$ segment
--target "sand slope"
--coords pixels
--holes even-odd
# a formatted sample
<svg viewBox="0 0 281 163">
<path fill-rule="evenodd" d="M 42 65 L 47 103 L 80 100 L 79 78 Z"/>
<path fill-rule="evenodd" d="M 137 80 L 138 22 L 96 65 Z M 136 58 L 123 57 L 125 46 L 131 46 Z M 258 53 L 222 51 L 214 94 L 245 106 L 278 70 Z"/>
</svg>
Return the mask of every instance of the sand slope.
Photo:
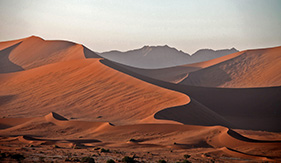
<svg viewBox="0 0 281 163">
<path fill-rule="evenodd" d="M 69 117 L 80 118 L 102 121 L 108 121 L 119 124 L 126 123 L 134 123 L 153 114 L 159 110 L 169 107 L 185 104 L 189 102 L 189 98 L 185 95 L 155 86 L 119 72 L 100 63 L 98 59 L 83 59 L 74 61 L 62 62 L 43 66 L 29 70 L 14 73 L 7 77 L 7 75 L 0 75 L 1 81 L 0 88 L 1 86 L 0 94 L 3 98 L 0 112 L 2 116 L 22 117 L 31 116 L 38 116 L 52 111 L 56 111 Z M 12 96 L 11 100 L 7 101 L 5 96 Z"/>
<path fill-rule="evenodd" d="M 232 127 L 236 128 L 258 130 L 275 131 L 280 132 L 281 130 L 280 124 L 281 106 L 280 95 L 281 97 L 281 87 L 245 88 L 215 88 L 201 87 L 191 86 L 180 84 L 176 84 L 153 79 L 149 77 L 130 71 L 131 67 L 126 68 L 126 65 L 121 66 L 117 63 L 112 62 L 107 60 L 102 60 L 101 62 L 106 65 L 124 73 L 128 74 L 134 77 L 153 84 L 169 89 L 184 93 L 193 99 L 225 119 L 233 125 Z M 186 115 L 180 112 L 179 112 L 177 107 L 175 107 L 173 112 L 183 115 Z M 194 121 L 191 123 L 185 120 L 186 124 L 198 124 L 198 122 Z M 200 119 L 202 126 L 204 121 Z M 209 121 L 210 123 L 212 118 L 210 118 Z M 206 110 L 203 108 L 199 108 L 201 109 Z M 166 112 L 170 114 L 170 112 Z"/>
<path fill-rule="evenodd" d="M 0 50 L 2 50 L 12 46 L 18 43 L 22 42 L 23 39 L 20 39 L 16 40 L 8 41 L 0 42 Z"/>
<path fill-rule="evenodd" d="M 7 73 L 20 71 L 25 70 L 22 67 L 17 65 L 10 61 L 9 57 L 11 52 L 21 43 L 17 43 L 13 45 L 0 51 L 0 73 Z"/>
<path fill-rule="evenodd" d="M 24 69 L 29 69 L 42 66 L 43 65 L 65 61 L 80 59 L 91 56 L 91 58 L 101 58 L 97 54 L 93 54 L 94 52 L 89 53 L 87 48 L 79 44 L 74 43 L 66 41 L 46 41 L 39 37 L 33 36 L 15 41 L 4 42 L 0 44 L 0 48 L 3 48 L 2 53 L 5 49 L 5 57 L 12 63 Z M 5 69 L 9 69 L 8 64 L 7 68 Z M 6 49 L 9 48 L 9 51 Z M 15 45 L 12 47 L 10 46 Z"/>
<path fill-rule="evenodd" d="M 281 86 L 281 47 L 276 47 L 274 48 L 260 49 L 256 50 L 252 50 L 242 51 L 244 53 L 234 58 L 217 64 L 207 68 L 190 73 L 188 78 L 180 82 L 182 84 L 199 86 L 214 87 L 224 87 L 239 88 L 256 87 L 260 87 Z"/>
<path fill-rule="evenodd" d="M 189 76 L 190 73 L 196 71 L 206 68 L 225 61 L 236 57 L 242 54 L 242 52 L 237 52 L 239 53 L 234 53 L 218 58 L 207 61 L 196 63 L 190 64 L 186 64 L 172 67 L 157 69 L 146 69 L 138 68 L 114 62 L 118 65 L 118 66 L 126 68 L 126 69 L 138 74 L 155 79 L 167 82 L 174 83 L 180 83 Z"/>
<path fill-rule="evenodd" d="M 80 146 L 80 148 L 91 148 L 95 146 L 102 146 L 106 148 L 122 150 L 133 150 L 135 152 L 141 151 L 144 153 L 144 149 L 149 151 L 156 150 L 161 153 L 160 158 L 165 154 L 170 160 L 175 160 L 180 158 L 175 156 L 183 155 L 182 152 L 187 152 L 192 155 L 192 158 L 196 160 L 207 161 L 202 155 L 216 157 L 223 161 L 223 157 L 236 157 L 245 159 L 269 161 L 276 161 L 281 159 L 280 154 L 279 156 L 281 141 L 275 140 L 257 140 L 246 137 L 232 130 L 220 126 L 206 127 L 186 125 L 168 124 L 141 124 L 118 126 L 113 126 L 107 123 L 100 122 L 68 121 L 62 116 L 55 113 L 51 113 L 43 117 L 36 117 L 28 119 L 0 119 L 0 125 L 5 124 L 11 127 L 1 130 L 1 136 L 9 136 L 10 134 L 19 135 L 16 137 L 1 138 L 0 145 L 5 145 L 4 141 L 8 139 L 11 143 L 20 144 L 31 144 L 47 150 L 50 145 L 56 145 L 66 150 L 73 152 L 73 147 Z M 274 134 L 275 139 L 280 139 L 281 134 Z M 197 151 L 191 151 L 195 148 L 202 149 Z M 176 155 L 170 152 L 172 150 L 178 153 Z M 146 158 L 144 154 L 139 156 Z M 10 122 L 17 121 L 17 124 Z M 111 154 L 114 158 L 114 153 Z"/>
<path fill-rule="evenodd" d="M 245 88 L 215 88 L 191 86 L 183 83 L 189 79 L 190 75 L 205 71 L 224 64 L 229 65 L 238 66 L 246 61 L 250 62 L 251 67 L 246 67 L 250 74 L 254 73 L 254 68 L 264 64 L 268 76 L 277 75 L 277 78 L 272 78 L 271 83 L 279 80 L 278 72 L 279 52 L 280 47 L 269 49 L 259 50 L 259 55 L 254 51 L 250 51 L 235 53 L 219 58 L 194 64 L 155 70 L 147 70 L 135 68 L 113 62 L 103 58 L 82 45 L 64 41 L 46 41 L 37 37 L 31 37 L 24 39 L 8 42 L 0 43 L 0 71 L 0 146 L 1 152 L 23 153 L 28 157 L 26 161 L 39 161 L 38 156 L 43 157 L 48 161 L 63 161 L 71 155 L 78 157 L 93 156 L 99 162 L 103 162 L 112 157 L 116 162 L 126 155 L 138 155 L 137 160 L 146 162 L 164 159 L 172 162 L 183 161 L 183 154 L 191 154 L 191 162 L 209 162 L 214 161 L 225 162 L 253 160 L 262 161 L 281 161 L 280 153 L 281 137 L 280 133 L 272 133 L 261 131 L 234 130 L 229 128 L 263 130 L 280 132 L 281 97 L 281 87 Z M 110 152 L 105 154 L 95 147 L 109 148 Z M 230 64 L 234 60 L 236 64 Z M 229 67 L 229 72 L 233 71 Z"/>
</svg>

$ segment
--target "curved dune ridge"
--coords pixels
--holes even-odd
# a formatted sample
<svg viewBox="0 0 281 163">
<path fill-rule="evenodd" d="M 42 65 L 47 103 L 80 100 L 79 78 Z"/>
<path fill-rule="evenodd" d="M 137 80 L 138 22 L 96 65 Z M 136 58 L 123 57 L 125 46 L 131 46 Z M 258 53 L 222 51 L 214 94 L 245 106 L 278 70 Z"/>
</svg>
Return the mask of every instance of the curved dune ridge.
<svg viewBox="0 0 281 163">
<path fill-rule="evenodd" d="M 158 111 L 166 108 L 185 104 L 189 102 L 188 96 L 153 85 L 139 80 L 110 68 L 100 63 L 98 59 L 85 59 L 51 64 L 28 70 L 14 73 L 8 77 L 2 75 L 1 84 L 1 96 L 13 95 L 15 98 L 2 104 L 0 111 L 2 116 L 6 116 L 11 115 L 15 117 L 38 116 L 54 110 L 70 117 L 101 121 L 109 121 L 115 124 L 132 123 L 136 123 L 140 120 L 144 119 Z"/>
<path fill-rule="evenodd" d="M 281 47 L 272 48 L 253 50 L 247 50 L 242 52 L 238 52 L 236 57 L 216 64 L 207 68 L 196 71 L 189 74 L 188 78 L 187 78 L 180 82 L 180 84 L 199 86 L 210 87 L 216 87 L 239 88 L 260 87 L 264 87 L 281 86 Z M 229 55 L 235 55 L 234 53 Z"/>
<path fill-rule="evenodd" d="M 10 41 L 0 42 L 0 51 L 7 48 L 19 43 L 23 41 L 25 39 L 17 39 L 19 40 L 14 40 Z"/>
<path fill-rule="evenodd" d="M 23 143 L 48 149 L 48 145 L 54 145 L 69 150 L 75 150 L 77 146 L 81 148 L 96 147 L 119 149 L 130 152 L 135 150 L 145 156 L 149 150 L 157 151 L 176 162 L 178 155 L 185 155 L 187 151 L 191 153 L 194 161 L 202 160 L 203 162 L 210 161 L 210 156 L 221 161 L 228 159 L 249 159 L 269 161 L 281 161 L 281 137 L 280 133 L 270 133 L 269 137 L 259 133 L 254 136 L 244 136 L 229 128 L 250 129 L 272 131 L 280 131 L 280 87 L 248 88 L 238 89 L 189 86 L 184 82 L 194 78 L 194 74 L 211 70 L 221 65 L 229 72 L 240 66 L 248 70 L 241 75 L 248 73 L 252 75 L 263 72 L 268 73 L 260 78 L 277 75 L 262 86 L 278 83 L 279 75 L 274 73 L 279 66 L 279 47 L 270 49 L 258 50 L 259 54 L 254 50 L 235 53 L 219 58 L 199 63 L 155 70 L 133 68 L 104 59 L 83 45 L 65 41 L 46 41 L 35 36 L 23 39 L 0 43 L 0 149 L 9 149 L 9 145 L 19 146 Z M 265 70 L 253 72 L 258 69 L 258 65 L 264 65 Z M 240 61 L 250 62 L 251 67 L 244 66 Z M 238 79 L 233 78 L 232 86 L 238 85 Z M 247 135 L 248 130 L 240 130 L 240 132 Z M 269 73 L 272 69 L 273 73 Z"/>
<path fill-rule="evenodd" d="M 202 148 L 206 148 L 209 153 L 217 153 L 221 151 L 233 157 L 240 157 L 246 159 L 252 159 L 268 161 L 280 160 L 281 156 L 273 152 L 269 153 L 264 153 L 265 150 L 279 152 L 278 148 L 281 144 L 281 141 L 276 140 L 258 140 L 245 137 L 230 129 L 220 126 L 207 127 L 186 125 L 168 124 L 141 124 L 118 126 L 113 126 L 99 122 L 71 121 L 66 120 L 65 118 L 55 113 L 52 112 L 44 117 L 38 117 L 30 119 L 8 118 L 0 118 L 0 124 L 6 123 L 12 127 L 1 130 L 2 135 L 4 135 L 12 133 L 16 135 L 20 134 L 17 140 L 23 143 L 38 145 L 45 145 L 56 144 L 62 147 L 67 147 L 79 144 L 81 146 L 104 145 L 108 147 L 129 148 L 133 148 L 135 149 L 139 147 L 156 148 L 179 149 Z M 38 136 L 25 136 L 26 133 L 31 133 L 29 128 L 33 128 L 33 134 Z M 275 135 L 276 139 L 281 137 L 280 133 L 276 133 Z M 83 135 L 83 138 L 77 139 L 73 139 L 73 137 L 78 137 Z M 128 145 L 128 138 L 134 138 L 134 141 L 129 141 Z M 10 137 L 9 141 L 17 141 L 11 137 Z M 161 137 L 154 133 L 161 133 Z M 72 132 L 78 129 L 80 132 Z M 210 147 L 215 148 L 210 151 Z M 15 121 L 20 123 L 14 124 Z M 16 127 L 21 124 L 20 128 Z M 59 131 L 63 134 L 58 134 Z M 260 150 L 262 147 L 264 150 Z M 44 136 L 45 138 L 39 137 Z"/>
<path fill-rule="evenodd" d="M 175 84 L 154 79 L 131 71 L 131 67 L 111 62 L 107 60 L 101 60 L 102 63 L 110 67 L 134 77 L 153 84 L 169 89 L 184 93 L 192 99 L 190 103 L 184 106 L 180 106 L 166 109 L 160 112 L 167 114 L 172 120 L 186 124 L 199 125 L 222 125 L 230 127 L 242 129 L 261 130 L 280 132 L 281 130 L 280 126 L 281 104 L 280 98 L 281 94 L 280 87 L 248 88 L 221 88 L 199 87 L 180 84 Z M 204 113 L 199 115 L 200 119 L 195 120 L 199 112 Z M 219 120 L 214 123 L 214 119 Z M 191 119 L 187 119 L 185 116 L 189 117 Z M 205 117 L 206 114 L 209 118 Z M 198 101 L 195 104 L 194 101 Z M 167 118 L 169 117 L 165 116 L 163 117 Z M 203 123 L 205 122 L 211 122 L 209 123 Z M 164 116 L 160 116 L 159 118 Z M 215 114 L 208 114 L 213 113 Z M 194 115 L 196 116 L 189 116 Z"/>
<path fill-rule="evenodd" d="M 114 63 L 122 67 L 124 67 L 129 70 L 135 73 L 140 74 L 144 76 L 163 81 L 173 83 L 180 83 L 187 78 L 191 72 L 193 72 L 212 66 L 225 61 L 229 60 L 238 56 L 242 54 L 244 52 L 236 52 L 238 53 L 234 53 L 218 58 L 207 61 L 199 62 L 200 63 L 186 64 L 172 67 L 156 69 L 146 69 L 138 68 L 118 63 Z"/>
<path fill-rule="evenodd" d="M 39 37 L 33 36 L 15 41 L 11 41 L 5 42 L 0 43 L 0 49 L 4 49 L 16 44 L 16 46 L 7 54 L 10 62 L 14 63 L 16 65 L 21 67 L 25 70 L 38 67 L 49 64 L 54 63 L 65 61 L 81 59 L 84 59 L 88 53 L 83 53 L 88 50 L 84 46 L 72 42 L 64 41 L 46 41 Z M 96 53 L 95 55 L 91 55 L 91 57 L 100 58 Z"/>
</svg>

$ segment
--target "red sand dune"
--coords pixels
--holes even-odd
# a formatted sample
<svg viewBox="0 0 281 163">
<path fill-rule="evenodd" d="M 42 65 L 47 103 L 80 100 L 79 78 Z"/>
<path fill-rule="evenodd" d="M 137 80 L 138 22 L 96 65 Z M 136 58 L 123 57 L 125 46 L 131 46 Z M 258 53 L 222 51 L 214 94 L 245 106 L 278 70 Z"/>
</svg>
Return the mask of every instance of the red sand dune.
<svg viewBox="0 0 281 163">
<path fill-rule="evenodd" d="M 244 129 L 261 130 L 280 132 L 281 130 L 280 126 L 281 126 L 280 118 L 281 112 L 281 103 L 280 99 L 281 93 L 281 86 L 277 87 L 251 88 L 220 88 L 200 87 L 177 84 L 156 80 L 146 76 L 141 75 L 131 71 L 131 67 L 127 67 L 107 60 L 101 60 L 102 63 L 117 70 L 147 82 L 169 89 L 184 93 L 188 95 L 192 99 L 190 103 L 184 106 L 180 106 L 166 109 L 160 112 L 167 112 L 171 119 L 185 124 L 199 125 L 214 125 L 214 123 L 205 124 L 203 120 L 196 121 L 194 116 L 191 121 L 180 118 L 175 119 L 174 117 L 186 115 L 181 112 L 184 108 L 184 112 L 191 115 L 200 110 L 206 113 L 214 112 L 218 115 L 220 115 L 220 120 L 215 122 L 218 124 L 236 128 Z M 198 102 L 201 107 L 194 112 L 194 110 L 198 104 L 193 105 L 192 103 L 194 100 Z M 229 123 L 221 123 L 223 118 Z M 212 118 L 208 118 L 208 122 L 212 122 Z M 210 114 L 201 114 L 205 116 Z M 212 114 L 211 117 L 217 117 Z M 192 109 L 188 107 L 192 105 Z M 170 118 L 165 117 L 166 119 Z M 232 125 L 225 125 L 230 124 Z"/>
<path fill-rule="evenodd" d="M 281 159 L 279 154 L 280 150 L 281 141 L 263 140 L 257 140 L 245 137 L 234 131 L 220 126 L 206 127 L 185 125 L 169 124 L 141 124 L 118 126 L 114 126 L 101 122 L 69 121 L 55 113 L 51 113 L 43 117 L 39 117 L 31 119 L 0 119 L 0 124 L 6 123 L 11 127 L 1 130 L 2 136 L 11 134 L 18 135 L 32 134 L 37 136 L 20 136 L 15 139 L 10 136 L 9 141 L 13 143 L 19 143 L 32 144 L 43 148 L 55 144 L 66 149 L 70 150 L 75 144 L 83 147 L 102 146 L 107 148 L 138 151 L 144 148 L 147 150 L 157 149 L 168 155 L 174 155 L 168 151 L 172 150 L 187 151 L 191 152 L 194 159 L 204 153 L 215 154 L 218 156 L 239 157 L 244 159 L 248 159 L 268 161 L 276 161 Z M 200 148 L 203 150 L 196 152 L 192 152 L 191 148 Z M 11 124 L 12 120 L 17 121 L 21 121 L 21 124 Z M 280 139 L 281 135 L 276 133 L 275 138 Z M 268 150 L 268 154 L 263 152 Z M 171 159 L 176 159 L 171 156 Z M 2 139 L 8 139 L 7 137 Z M 79 132 L 74 131 L 79 130 Z"/>
<path fill-rule="evenodd" d="M 147 117 L 164 108 L 185 104 L 189 102 L 189 98 L 185 95 L 156 86 L 139 80 L 110 68 L 100 63 L 98 59 L 85 59 L 72 61 L 56 63 L 29 70 L 14 73 L 7 77 L 7 74 L 0 76 L 1 79 L 0 88 L 1 86 L 0 95 L 3 98 L 0 112 L 2 116 L 13 117 L 39 116 L 48 112 L 55 111 L 67 116 L 67 117 L 82 118 L 90 120 L 107 121 L 118 124 L 127 123 L 134 123 Z"/>
<path fill-rule="evenodd" d="M 169 82 L 189 79 L 184 75 L 196 70 L 194 74 L 240 58 L 245 55 L 247 61 L 255 52 L 236 53 L 209 61 L 150 72 L 126 66 L 101 58 L 96 54 L 82 45 L 64 41 L 44 41 L 36 36 L 11 42 L 0 43 L 0 60 L 1 64 L 0 85 L 0 143 L 0 151 L 21 152 L 28 156 L 29 161 L 35 161 L 35 157 L 43 156 L 50 161 L 64 161 L 67 152 L 82 157 L 97 154 L 97 162 L 105 162 L 108 156 L 116 159 L 135 152 L 139 155 L 139 160 L 148 161 L 160 159 L 168 159 L 173 162 L 184 160 L 177 157 L 188 153 L 193 157 L 189 160 L 207 162 L 213 160 L 224 162 L 232 159 L 243 162 L 245 159 L 269 161 L 281 161 L 280 153 L 281 139 L 280 133 L 265 132 L 271 136 L 259 131 L 234 130 L 219 125 L 236 128 L 253 129 L 264 129 L 270 131 L 280 131 L 280 87 L 250 88 L 238 89 L 197 87 Z M 263 63 L 273 62 L 272 58 L 277 57 L 274 49 L 262 50 L 260 56 L 255 59 L 256 63 L 265 62 Z M 116 151 L 109 154 L 91 150 L 95 147 L 109 148 Z M 159 76 L 154 79 L 150 78 L 157 72 L 167 72 L 167 76 Z M 53 145 L 59 146 L 61 150 L 55 150 Z M 178 70 L 180 74 L 174 74 Z M 157 80 L 161 78 L 166 81 Z"/>
<path fill-rule="evenodd" d="M 236 57 L 242 54 L 242 52 L 239 52 L 231 54 L 225 56 L 207 61 L 197 63 L 181 65 L 179 66 L 165 68 L 157 69 L 145 69 L 137 68 L 126 65 L 115 63 L 122 67 L 124 67 L 129 70 L 133 72 L 144 76 L 163 81 L 167 82 L 176 83 L 180 83 L 187 78 L 190 73 L 196 71 L 206 68 L 225 61 Z"/>
<path fill-rule="evenodd" d="M 0 42 L 0 51 L 14 45 L 23 41 L 25 39 L 17 39 L 19 40 L 14 40 L 10 41 Z"/>
<path fill-rule="evenodd" d="M 26 70 L 48 64 L 64 61 L 83 59 L 85 58 L 85 47 L 79 44 L 74 43 L 66 41 L 46 41 L 41 38 L 33 36 L 15 41 L 5 42 L 0 44 L 0 48 L 6 48 L 17 43 L 15 47 L 5 55 L 8 55 L 9 61 L 16 65 L 21 67 Z M 100 58 L 98 55 L 94 55 L 91 57 Z"/>
<path fill-rule="evenodd" d="M 238 52 L 236 57 L 214 65 L 207 68 L 196 71 L 189 74 L 188 78 L 187 78 L 180 82 L 180 84 L 199 86 L 212 87 L 222 87 L 239 88 L 258 87 L 262 87 L 281 86 L 281 47 L 272 48 L 253 50 L 247 50 L 242 52 Z M 234 53 L 230 55 L 235 55 Z"/>
</svg>

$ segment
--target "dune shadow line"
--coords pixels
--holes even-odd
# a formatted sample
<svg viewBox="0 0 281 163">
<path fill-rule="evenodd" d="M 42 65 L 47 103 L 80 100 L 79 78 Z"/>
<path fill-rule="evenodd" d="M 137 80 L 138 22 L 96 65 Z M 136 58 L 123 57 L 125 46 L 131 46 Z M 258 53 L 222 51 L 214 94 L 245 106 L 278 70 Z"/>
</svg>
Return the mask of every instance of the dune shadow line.
<svg viewBox="0 0 281 163">
<path fill-rule="evenodd" d="M 168 89 L 180 92 L 185 94 L 194 99 L 206 107 L 210 110 L 221 116 L 235 126 L 234 128 L 243 129 L 261 130 L 277 132 L 281 132 L 281 123 L 280 119 L 281 113 L 281 86 L 275 87 L 253 88 L 224 88 L 202 87 L 178 84 L 170 83 L 162 81 L 141 75 L 129 70 L 132 67 L 121 64 L 105 59 L 99 61 L 105 65 L 126 74 L 146 82 Z M 189 122 L 185 120 L 181 120 L 184 124 L 188 124 Z M 170 108 L 180 110 L 178 107 Z M 225 124 L 218 123 L 220 125 L 225 126 Z M 201 122 L 197 124 L 205 124 Z M 185 107 L 185 105 L 180 107 Z"/>
<path fill-rule="evenodd" d="M 24 70 L 21 66 L 17 65 L 10 61 L 9 57 L 11 52 L 18 46 L 22 43 L 20 42 L 16 44 L 0 51 L 0 73 L 8 73 L 20 71 Z"/>
</svg>

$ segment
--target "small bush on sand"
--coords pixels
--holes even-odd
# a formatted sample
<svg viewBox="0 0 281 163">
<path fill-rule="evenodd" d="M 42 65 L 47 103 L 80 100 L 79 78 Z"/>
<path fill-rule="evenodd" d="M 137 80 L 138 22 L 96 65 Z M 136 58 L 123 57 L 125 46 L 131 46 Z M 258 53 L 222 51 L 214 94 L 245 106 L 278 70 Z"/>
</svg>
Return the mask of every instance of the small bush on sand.
<svg viewBox="0 0 281 163">
<path fill-rule="evenodd" d="M 95 160 L 93 158 L 89 157 L 83 157 L 81 162 L 91 163 L 95 163 Z"/>
<path fill-rule="evenodd" d="M 20 162 L 26 158 L 22 155 L 20 154 L 13 154 L 15 155 L 11 155 L 11 158 L 17 160 L 19 162 Z"/>
<path fill-rule="evenodd" d="M 115 163 L 115 161 L 111 159 L 109 161 L 108 159 L 106 163 Z"/>
<path fill-rule="evenodd" d="M 107 153 L 111 152 L 109 151 L 111 150 L 102 148 L 101 151 L 102 152 Z"/>
<path fill-rule="evenodd" d="M 191 156 L 187 154 L 185 154 L 184 157 L 186 159 L 190 158 Z"/>
<path fill-rule="evenodd" d="M 122 160 L 122 162 L 129 163 L 135 163 L 136 162 L 133 157 L 125 156 Z"/>
</svg>

